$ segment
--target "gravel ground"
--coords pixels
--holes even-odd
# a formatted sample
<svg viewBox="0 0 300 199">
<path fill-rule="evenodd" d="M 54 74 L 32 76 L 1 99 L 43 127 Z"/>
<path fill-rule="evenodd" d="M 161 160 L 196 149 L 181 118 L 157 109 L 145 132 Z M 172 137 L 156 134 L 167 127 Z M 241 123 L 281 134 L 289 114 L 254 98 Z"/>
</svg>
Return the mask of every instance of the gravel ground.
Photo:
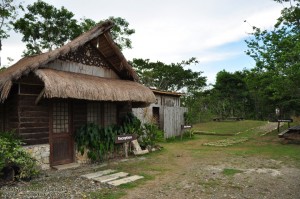
<svg viewBox="0 0 300 199">
<path fill-rule="evenodd" d="M 80 177 L 81 175 L 85 174 L 99 170 L 100 165 L 84 165 L 77 168 L 65 170 L 58 171 L 54 170 L 48 170 L 43 172 L 38 178 L 34 179 L 29 182 L 18 182 L 7 185 L 0 188 L 0 198 L 18 198 L 22 199 L 37 198 L 62 198 L 85 198 L 89 196 L 87 193 L 96 191 L 105 187 L 107 187 L 107 185 L 102 184 Z"/>
</svg>

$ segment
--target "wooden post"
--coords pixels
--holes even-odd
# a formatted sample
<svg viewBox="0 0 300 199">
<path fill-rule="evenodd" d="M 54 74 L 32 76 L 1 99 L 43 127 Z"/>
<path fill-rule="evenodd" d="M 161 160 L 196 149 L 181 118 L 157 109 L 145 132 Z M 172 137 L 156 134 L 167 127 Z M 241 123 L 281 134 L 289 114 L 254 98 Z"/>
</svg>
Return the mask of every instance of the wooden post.
<svg viewBox="0 0 300 199">
<path fill-rule="evenodd" d="M 128 144 L 130 143 L 126 142 L 124 143 L 125 157 L 128 158 Z"/>
</svg>

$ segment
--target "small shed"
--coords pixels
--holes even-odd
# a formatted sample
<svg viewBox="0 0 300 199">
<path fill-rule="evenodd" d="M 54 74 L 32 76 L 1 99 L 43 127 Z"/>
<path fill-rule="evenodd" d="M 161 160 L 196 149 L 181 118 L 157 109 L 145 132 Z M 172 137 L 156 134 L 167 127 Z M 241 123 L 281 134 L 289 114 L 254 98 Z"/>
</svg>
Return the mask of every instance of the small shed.
<svg viewBox="0 0 300 199">
<path fill-rule="evenodd" d="M 138 82 L 138 78 L 135 72 L 129 64 L 118 47 L 114 42 L 109 31 L 113 26 L 112 21 L 105 21 L 58 49 L 39 55 L 26 57 L 20 60 L 15 64 L 0 73 L 0 132 L 14 130 L 22 139 L 29 151 L 43 164 L 53 166 L 77 161 L 73 134 L 77 128 L 89 122 L 93 122 L 103 126 L 118 124 L 124 115 L 132 111 L 132 107 L 144 107 L 156 101 L 152 91 Z"/>
<path fill-rule="evenodd" d="M 133 111 L 134 115 L 140 119 L 144 123 L 150 122 L 155 123 L 159 126 L 160 129 L 164 131 L 164 137 L 167 138 L 173 137 L 181 135 L 181 130 L 182 132 L 181 126 L 185 124 L 184 117 L 184 113 L 188 111 L 186 107 L 181 107 L 180 97 L 184 95 L 183 93 L 166 91 L 155 89 L 151 89 L 155 96 L 156 102 L 151 104 L 149 107 L 143 108 L 134 108 Z"/>
</svg>

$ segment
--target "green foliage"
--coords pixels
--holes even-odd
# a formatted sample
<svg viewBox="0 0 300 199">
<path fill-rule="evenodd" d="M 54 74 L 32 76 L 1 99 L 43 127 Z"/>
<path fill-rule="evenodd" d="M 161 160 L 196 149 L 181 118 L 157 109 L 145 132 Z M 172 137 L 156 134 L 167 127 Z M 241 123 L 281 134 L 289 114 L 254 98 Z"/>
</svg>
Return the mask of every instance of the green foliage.
<svg viewBox="0 0 300 199">
<path fill-rule="evenodd" d="M 108 19 L 114 22 L 114 26 L 111 31 L 112 37 L 121 50 L 127 48 L 131 49 L 132 47 L 132 43 L 128 36 L 130 36 L 135 33 L 135 30 L 129 28 L 129 24 L 124 18 L 118 17 L 114 17 L 112 16 Z"/>
<path fill-rule="evenodd" d="M 162 141 L 164 133 L 160 130 L 159 130 L 157 126 L 153 124 L 146 124 L 142 125 L 140 120 L 130 112 L 123 118 L 122 125 L 117 125 L 105 127 L 102 128 L 96 124 L 92 123 L 89 123 L 83 126 L 76 130 L 75 137 L 75 141 L 77 146 L 77 150 L 82 154 L 87 150 L 87 154 L 90 159 L 95 162 L 103 161 L 105 159 L 109 159 L 108 155 L 114 152 L 114 150 L 117 145 L 115 145 L 115 139 L 117 135 L 128 134 L 136 134 L 140 142 L 141 146 L 145 147 L 149 146 L 153 147 L 157 141 Z"/>
<path fill-rule="evenodd" d="M 253 70 L 249 71 L 249 75 L 248 82 L 251 87 L 252 92 L 252 96 L 255 102 L 255 110 L 264 117 L 273 113 L 276 107 L 281 108 L 282 112 L 287 114 L 285 115 L 295 114 L 299 114 L 300 108 L 300 94 L 299 90 L 300 80 L 300 56 L 300 4 L 299 0 L 275 0 L 280 3 L 290 2 L 289 7 L 285 7 L 281 12 L 281 15 L 278 19 L 272 30 L 263 30 L 257 27 L 253 27 L 252 38 L 246 41 L 248 48 L 249 49 L 245 52 L 256 61 L 256 66 Z"/>
<path fill-rule="evenodd" d="M 18 14 L 18 10 L 23 10 L 22 3 L 16 0 L 2 0 L 0 3 L 0 51 L 1 49 L 1 40 L 6 38 L 9 37 L 8 32 L 11 28 L 11 22 L 16 18 Z"/>
<path fill-rule="evenodd" d="M 62 46 L 67 42 L 75 38 L 84 32 L 90 29 L 97 24 L 94 20 L 85 18 L 78 21 L 74 18 L 74 14 L 70 11 L 63 7 L 59 8 L 59 9 L 41 0 L 37 0 L 39 1 L 27 6 L 27 11 L 23 17 L 15 21 L 13 24 L 15 31 L 20 32 L 23 36 L 22 41 L 26 43 L 27 50 L 23 54 L 28 55 L 39 54 L 46 50 L 49 51 Z M 131 40 L 127 37 L 135 32 L 134 29 L 129 29 L 129 23 L 125 19 L 118 17 L 110 17 L 109 19 L 113 21 L 115 25 L 112 29 L 112 36 L 113 38 L 121 48 L 131 48 Z"/>
<path fill-rule="evenodd" d="M 149 123 L 145 123 L 144 126 L 144 132 L 143 136 L 140 137 L 140 142 L 141 146 L 147 147 L 148 146 L 152 147 L 155 146 L 156 142 L 163 141 L 164 137 L 164 132 L 160 130 L 157 126 L 157 125 Z"/>
<path fill-rule="evenodd" d="M 140 120 L 132 113 L 128 113 L 123 119 L 122 123 L 121 130 L 124 134 L 137 134 L 138 137 L 142 136 L 144 134 L 142 124 Z"/>
<path fill-rule="evenodd" d="M 216 82 L 213 89 L 213 97 L 215 98 L 214 102 L 215 102 L 214 106 L 216 111 L 214 113 L 220 117 L 224 118 L 225 117 L 234 117 L 232 116 L 245 117 L 247 113 L 249 98 L 249 94 L 247 86 L 245 80 L 244 81 L 245 74 L 241 72 L 237 72 L 231 73 L 224 70 L 219 72 L 218 71 L 216 78 Z"/>
<path fill-rule="evenodd" d="M 26 42 L 27 52 L 23 53 L 26 55 L 38 54 L 42 53 L 42 49 L 52 50 L 63 45 L 67 41 L 75 37 L 80 31 L 79 27 L 77 24 L 77 20 L 73 19 L 74 14 L 63 7 L 58 9 L 51 5 L 43 1 L 39 0 L 33 4 L 27 6 L 27 13 L 25 13 L 24 17 L 19 19 L 13 24 L 15 30 L 23 35 L 22 41 Z"/>
<path fill-rule="evenodd" d="M 184 67 L 193 64 L 197 64 L 198 62 L 195 57 L 191 59 L 177 63 L 166 64 L 162 62 L 158 61 L 156 62 L 152 62 L 148 59 L 134 59 L 131 63 L 140 78 L 140 81 L 145 85 L 151 87 L 155 87 L 158 89 L 172 91 L 177 91 L 184 88 L 190 91 L 188 92 L 201 90 L 204 85 L 205 87 L 206 78 L 201 76 L 202 72 L 194 72 L 190 69 L 184 69 Z"/>
<path fill-rule="evenodd" d="M 82 155 L 86 149 L 88 150 L 87 154 L 90 159 L 95 162 L 102 161 L 104 160 L 106 155 L 108 155 L 108 152 L 113 152 L 114 149 L 115 137 L 119 131 L 115 129 L 117 128 L 113 126 L 111 126 L 102 128 L 97 125 L 93 123 L 88 123 L 77 130 L 75 134 L 75 139 L 77 146 L 77 150 L 81 152 Z"/>
<path fill-rule="evenodd" d="M 0 173 L 4 168 L 17 167 L 19 170 L 19 174 L 17 177 L 21 179 L 26 178 L 30 178 L 35 176 L 38 175 L 39 171 L 37 167 L 36 160 L 31 157 L 22 147 L 22 142 L 18 139 L 17 139 L 13 133 L 9 132 L 1 132 L 0 135 Z"/>
</svg>

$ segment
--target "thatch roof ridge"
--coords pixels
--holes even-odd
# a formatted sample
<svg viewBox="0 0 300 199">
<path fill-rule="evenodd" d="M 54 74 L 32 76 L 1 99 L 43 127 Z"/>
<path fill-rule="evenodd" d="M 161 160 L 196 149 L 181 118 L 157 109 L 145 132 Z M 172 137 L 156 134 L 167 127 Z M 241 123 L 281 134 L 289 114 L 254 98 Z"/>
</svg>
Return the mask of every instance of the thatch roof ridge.
<svg viewBox="0 0 300 199">
<path fill-rule="evenodd" d="M 13 81 L 19 79 L 23 75 L 25 75 L 32 71 L 33 71 L 46 64 L 56 59 L 60 56 L 66 55 L 69 52 L 75 51 L 79 47 L 90 41 L 100 35 L 104 33 L 113 27 L 113 21 L 107 20 L 101 23 L 100 23 L 90 30 L 84 33 L 76 38 L 65 45 L 59 48 L 49 52 L 38 55 L 30 56 L 22 58 L 18 62 L 6 69 L 0 73 L 0 102 L 5 100 L 7 97 L 11 88 Z M 131 67 L 126 64 L 126 68 L 132 75 L 134 80 L 136 75 L 133 71 Z"/>
</svg>

